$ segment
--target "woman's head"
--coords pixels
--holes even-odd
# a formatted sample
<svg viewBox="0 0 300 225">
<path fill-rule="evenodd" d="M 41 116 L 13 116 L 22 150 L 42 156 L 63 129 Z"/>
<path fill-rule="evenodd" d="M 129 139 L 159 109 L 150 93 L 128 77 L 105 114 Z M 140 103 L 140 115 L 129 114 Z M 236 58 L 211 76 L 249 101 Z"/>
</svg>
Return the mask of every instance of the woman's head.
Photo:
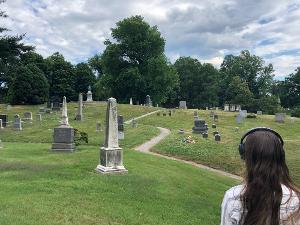
<svg viewBox="0 0 300 225">
<path fill-rule="evenodd" d="M 280 217 L 280 208 L 282 197 L 282 183 L 299 195 L 299 191 L 292 181 L 289 175 L 289 171 L 285 161 L 285 152 L 283 148 L 283 141 L 278 133 L 261 127 L 260 129 L 250 131 L 242 139 L 240 149 L 240 153 L 243 153 L 242 158 L 244 158 L 246 167 L 245 182 L 245 189 L 241 197 L 242 202 L 245 210 L 242 216 L 243 225 L 263 225 L 267 224 L 274 225 L 279 225 Z"/>
</svg>

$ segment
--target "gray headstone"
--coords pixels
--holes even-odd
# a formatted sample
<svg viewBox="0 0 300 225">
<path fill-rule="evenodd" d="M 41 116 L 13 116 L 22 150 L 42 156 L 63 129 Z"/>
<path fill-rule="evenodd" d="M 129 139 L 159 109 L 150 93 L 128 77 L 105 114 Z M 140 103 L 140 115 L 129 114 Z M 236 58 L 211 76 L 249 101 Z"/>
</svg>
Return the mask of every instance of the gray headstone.
<svg viewBox="0 0 300 225">
<path fill-rule="evenodd" d="M 194 134 L 195 133 L 202 134 L 206 132 L 207 132 L 208 129 L 206 124 L 205 121 L 206 120 L 201 119 L 198 119 L 194 120 L 194 127 L 192 129 Z"/>
<path fill-rule="evenodd" d="M 262 111 L 257 111 L 257 115 L 262 115 L 263 114 Z"/>
<path fill-rule="evenodd" d="M 187 109 L 187 106 L 186 101 L 180 101 L 179 104 L 179 109 Z"/>
<path fill-rule="evenodd" d="M 247 110 L 241 110 L 240 109 L 239 114 L 241 117 L 246 118 L 247 116 Z"/>
<path fill-rule="evenodd" d="M 76 116 L 76 118 L 74 118 L 78 121 L 82 121 L 83 119 L 83 98 L 82 93 L 79 93 L 78 100 L 78 106 Z"/>
<path fill-rule="evenodd" d="M 235 112 L 236 106 L 232 104 L 231 106 L 230 104 L 230 110 L 231 112 Z"/>
<path fill-rule="evenodd" d="M 127 172 L 123 165 L 123 150 L 119 147 L 118 138 L 118 132 L 117 109 L 117 103 L 115 98 L 109 98 L 107 103 L 106 122 L 105 139 L 104 146 L 100 148 L 100 164 L 96 167 L 96 171 L 102 173 L 114 173 Z"/>
<path fill-rule="evenodd" d="M 3 129 L 4 128 L 2 123 L 2 119 L 0 119 L 0 129 Z"/>
<path fill-rule="evenodd" d="M 219 134 L 217 134 L 213 137 L 215 137 L 215 141 L 220 142 L 221 140 L 221 135 Z"/>
<path fill-rule="evenodd" d="M 275 116 L 275 121 L 280 123 L 284 123 L 285 121 L 286 113 L 276 113 Z"/>
<path fill-rule="evenodd" d="M 123 140 L 124 138 L 124 119 L 122 115 L 119 115 L 117 121 L 118 119 L 118 138 L 119 140 Z"/>
<path fill-rule="evenodd" d="M 17 113 L 14 117 L 14 122 L 13 126 L 15 130 L 22 130 L 22 121 L 19 115 Z"/>
<path fill-rule="evenodd" d="M 24 112 L 24 118 L 22 119 L 27 120 L 32 120 L 32 112 Z"/>
<path fill-rule="evenodd" d="M 243 122 L 244 118 L 244 117 L 239 114 L 238 116 L 237 114 L 236 120 L 237 124 L 241 124 Z"/>
<path fill-rule="evenodd" d="M 12 107 L 9 103 L 6 108 L 7 111 L 11 110 Z"/>
<path fill-rule="evenodd" d="M 36 117 L 37 121 L 42 121 L 42 114 L 36 114 Z"/>
<path fill-rule="evenodd" d="M 137 126 L 137 121 L 134 117 L 131 122 L 132 128 L 136 128 Z"/>
<path fill-rule="evenodd" d="M 228 104 L 225 104 L 224 107 L 224 111 L 230 111 L 230 108 Z"/>
<path fill-rule="evenodd" d="M 147 95 L 146 97 L 145 106 L 149 106 L 148 107 L 152 106 L 152 102 L 150 96 L 151 95 Z"/>
<path fill-rule="evenodd" d="M 8 123 L 8 115 L 6 114 L 0 114 L 0 119 L 2 119 L 2 123 L 3 127 L 6 127 Z"/>
</svg>

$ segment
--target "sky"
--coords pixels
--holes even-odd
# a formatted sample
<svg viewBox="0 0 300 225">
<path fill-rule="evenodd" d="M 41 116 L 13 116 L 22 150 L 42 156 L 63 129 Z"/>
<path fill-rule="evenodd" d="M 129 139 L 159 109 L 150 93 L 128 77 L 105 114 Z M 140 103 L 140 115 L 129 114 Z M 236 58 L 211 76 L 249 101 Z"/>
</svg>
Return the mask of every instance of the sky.
<svg viewBox="0 0 300 225">
<path fill-rule="evenodd" d="M 129 16 L 140 15 L 152 26 L 157 25 L 159 30 L 166 41 L 166 55 L 172 63 L 181 56 L 190 56 L 198 59 L 202 62 L 211 63 L 218 68 L 222 62 L 225 55 L 231 54 L 238 55 L 241 50 L 248 49 L 251 53 L 262 57 L 266 64 L 272 63 L 275 70 L 275 78 L 281 80 L 286 76 L 292 73 L 300 64 L 300 0 L 150 0 L 33 0 L 7 0 L 1 7 L 8 14 L 9 18 L 0 20 L 0 24 L 10 29 L 11 34 L 26 34 L 24 42 L 36 46 L 36 51 L 46 57 L 56 52 L 62 53 L 69 62 L 76 63 L 84 61 L 96 54 L 102 53 L 105 47 L 103 43 L 105 39 L 110 39 L 111 28 L 115 27 L 117 22 Z"/>
</svg>

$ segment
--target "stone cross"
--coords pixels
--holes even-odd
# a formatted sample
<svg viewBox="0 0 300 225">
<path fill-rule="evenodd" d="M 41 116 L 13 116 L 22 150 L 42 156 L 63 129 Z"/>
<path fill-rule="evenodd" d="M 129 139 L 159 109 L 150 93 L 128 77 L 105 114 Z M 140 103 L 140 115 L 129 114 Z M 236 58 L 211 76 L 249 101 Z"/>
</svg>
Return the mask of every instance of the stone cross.
<svg viewBox="0 0 300 225">
<path fill-rule="evenodd" d="M 100 164 L 96 167 L 96 171 L 102 173 L 113 173 L 128 172 L 123 165 L 123 150 L 119 147 L 118 138 L 118 132 L 117 109 L 117 103 L 115 98 L 109 98 L 107 102 L 106 122 L 105 139 L 104 146 L 100 148 Z"/>
<path fill-rule="evenodd" d="M 78 105 L 76 117 L 76 120 L 80 121 L 83 120 L 83 111 L 82 113 L 83 105 L 83 98 L 82 93 L 79 93 L 78 101 Z"/>
<path fill-rule="evenodd" d="M 68 127 L 70 126 L 68 120 L 67 109 L 67 105 L 66 98 L 64 95 L 63 99 L 62 112 L 60 124 L 60 127 Z"/>
</svg>

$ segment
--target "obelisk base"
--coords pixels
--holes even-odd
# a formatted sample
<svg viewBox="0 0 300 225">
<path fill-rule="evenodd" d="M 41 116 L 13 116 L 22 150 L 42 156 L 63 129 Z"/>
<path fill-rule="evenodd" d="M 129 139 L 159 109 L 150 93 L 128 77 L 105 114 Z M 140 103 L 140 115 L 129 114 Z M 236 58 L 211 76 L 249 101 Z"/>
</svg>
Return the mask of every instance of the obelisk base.
<svg viewBox="0 0 300 225">
<path fill-rule="evenodd" d="M 123 152 L 122 148 L 109 148 L 101 147 L 100 150 L 100 163 L 96 168 L 95 170 L 100 173 L 104 174 L 111 173 L 126 173 L 128 172 L 123 165 Z"/>
</svg>

